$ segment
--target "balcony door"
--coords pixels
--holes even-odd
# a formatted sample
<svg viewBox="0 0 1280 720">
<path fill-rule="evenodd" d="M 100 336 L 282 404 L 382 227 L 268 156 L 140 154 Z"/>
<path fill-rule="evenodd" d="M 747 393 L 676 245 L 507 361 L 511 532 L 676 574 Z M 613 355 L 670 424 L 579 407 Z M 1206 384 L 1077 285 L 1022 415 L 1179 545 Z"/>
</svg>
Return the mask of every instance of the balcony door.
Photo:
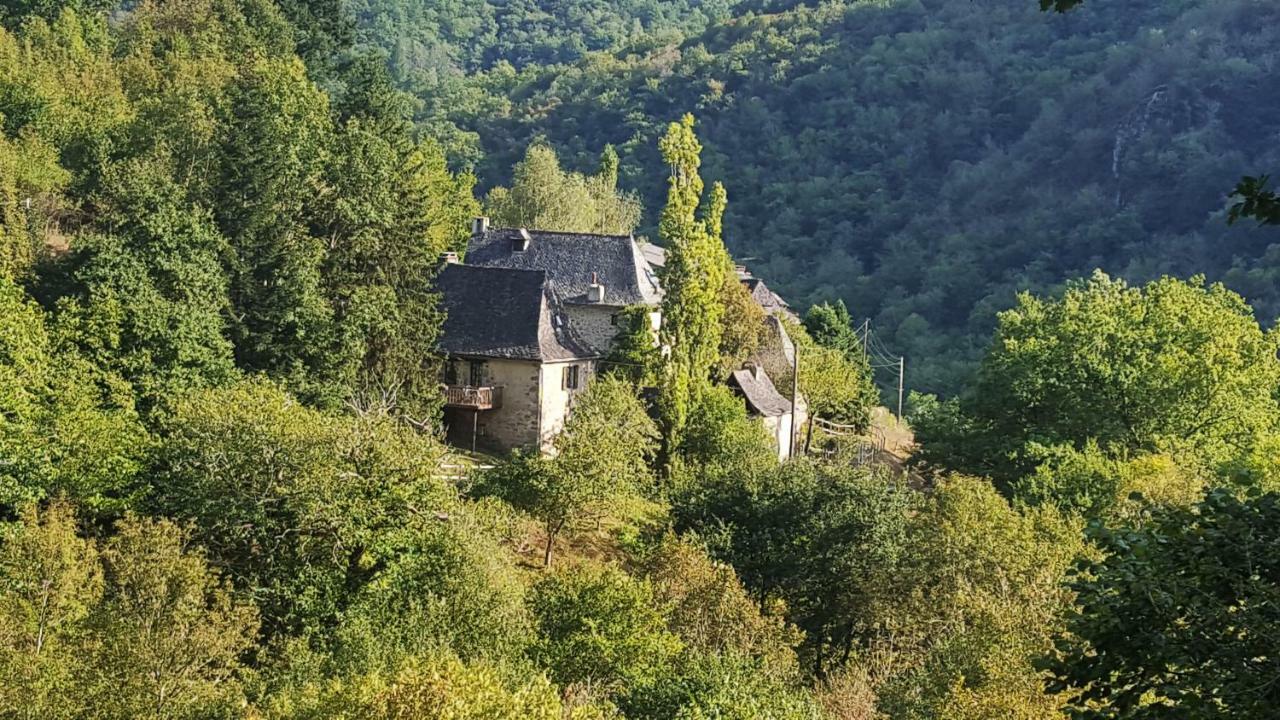
<svg viewBox="0 0 1280 720">
<path fill-rule="evenodd" d="M 469 362 L 469 385 L 473 387 L 478 387 L 484 385 L 484 365 L 483 361 L 473 360 Z"/>
</svg>

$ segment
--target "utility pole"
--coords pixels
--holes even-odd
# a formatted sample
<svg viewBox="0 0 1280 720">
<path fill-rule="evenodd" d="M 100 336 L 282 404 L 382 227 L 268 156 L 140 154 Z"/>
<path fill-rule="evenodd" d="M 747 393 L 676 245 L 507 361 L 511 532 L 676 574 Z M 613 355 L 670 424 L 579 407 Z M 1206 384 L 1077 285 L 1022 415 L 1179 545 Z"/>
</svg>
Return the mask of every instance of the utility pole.
<svg viewBox="0 0 1280 720">
<path fill-rule="evenodd" d="M 905 363 L 905 357 L 900 356 L 899 369 L 898 398 L 898 411 L 897 413 L 899 425 L 902 425 L 903 413 L 904 379 Z"/>
<path fill-rule="evenodd" d="M 870 321 L 868 317 L 864 322 L 862 329 L 862 341 L 864 356 L 869 364 L 869 354 L 868 350 L 869 336 L 869 325 Z"/>
<path fill-rule="evenodd" d="M 796 438 L 798 431 L 799 410 L 798 405 L 798 395 L 800 360 L 800 346 L 792 341 L 793 349 L 793 379 L 791 397 L 792 411 L 791 418 L 789 458 L 794 456 L 796 449 Z M 785 329 L 781 333 L 786 337 Z"/>
</svg>

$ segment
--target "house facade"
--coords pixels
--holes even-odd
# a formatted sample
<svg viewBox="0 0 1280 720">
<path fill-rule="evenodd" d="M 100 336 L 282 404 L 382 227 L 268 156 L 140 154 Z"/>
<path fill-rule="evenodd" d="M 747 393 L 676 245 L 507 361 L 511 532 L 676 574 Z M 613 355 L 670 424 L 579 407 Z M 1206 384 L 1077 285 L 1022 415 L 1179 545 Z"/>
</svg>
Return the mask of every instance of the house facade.
<svg viewBox="0 0 1280 720">
<path fill-rule="evenodd" d="M 444 420 L 449 441 L 458 446 L 495 451 L 522 449 L 547 451 L 564 424 L 575 396 L 587 387 L 602 352 L 577 333 L 546 274 L 540 271 L 466 265 L 447 261 L 437 276 L 436 285 L 446 317 L 439 347 L 445 357 L 442 379 L 445 398 Z"/>
<path fill-rule="evenodd" d="M 450 442 L 458 446 L 502 452 L 518 448 L 548 452 L 571 412 L 575 397 L 586 388 L 617 339 L 623 310 L 636 306 L 648 308 L 651 329 L 659 330 L 662 292 L 657 271 L 666 263 L 662 248 L 638 243 L 630 236 L 553 232 L 513 228 L 491 228 L 486 218 L 476 218 L 463 263 L 450 256 L 436 279 L 446 317 L 439 347 L 446 358 L 442 377 L 445 393 L 445 422 Z M 795 351 L 782 320 L 794 317 L 784 301 L 741 267 L 738 275 L 754 299 L 766 310 L 767 338 L 746 368 L 733 373 L 728 383 L 742 396 L 751 415 L 758 418 L 775 442 L 781 460 L 790 456 L 794 428 L 805 420 L 803 397 L 791 398 Z M 774 379 L 787 385 L 780 393 Z"/>
</svg>

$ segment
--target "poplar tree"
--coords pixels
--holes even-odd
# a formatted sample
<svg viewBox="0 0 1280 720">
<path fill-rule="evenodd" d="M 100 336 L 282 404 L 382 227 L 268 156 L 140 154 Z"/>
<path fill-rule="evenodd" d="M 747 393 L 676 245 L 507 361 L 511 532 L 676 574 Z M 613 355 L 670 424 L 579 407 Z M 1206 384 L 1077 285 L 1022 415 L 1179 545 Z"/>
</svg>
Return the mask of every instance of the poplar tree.
<svg viewBox="0 0 1280 720">
<path fill-rule="evenodd" d="M 718 296 L 732 264 L 721 239 L 723 215 L 727 201 L 724 187 L 717 182 L 703 204 L 703 182 L 699 174 L 701 146 L 693 130 L 694 116 L 686 114 L 679 123 L 672 123 L 658 145 L 670 170 L 668 198 L 658 229 L 668 253 L 666 269 L 661 342 L 669 351 L 661 372 L 659 405 L 662 423 L 664 457 L 669 469 L 684 434 L 690 412 L 710 385 L 711 374 L 718 361 L 724 308 Z"/>
</svg>

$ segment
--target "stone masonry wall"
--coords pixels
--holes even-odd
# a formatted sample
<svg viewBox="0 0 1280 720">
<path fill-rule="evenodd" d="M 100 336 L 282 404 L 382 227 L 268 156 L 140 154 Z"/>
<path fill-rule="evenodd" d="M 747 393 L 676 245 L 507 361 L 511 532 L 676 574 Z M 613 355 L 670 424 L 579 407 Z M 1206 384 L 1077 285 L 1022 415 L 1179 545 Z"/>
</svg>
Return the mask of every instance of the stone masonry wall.
<svg viewBox="0 0 1280 720">
<path fill-rule="evenodd" d="M 612 318 L 621 312 L 620 308 L 608 306 L 578 305 L 566 305 L 565 308 L 572 326 L 583 338 L 594 347 L 606 353 L 610 350 L 619 329 L 613 322 Z"/>
</svg>

